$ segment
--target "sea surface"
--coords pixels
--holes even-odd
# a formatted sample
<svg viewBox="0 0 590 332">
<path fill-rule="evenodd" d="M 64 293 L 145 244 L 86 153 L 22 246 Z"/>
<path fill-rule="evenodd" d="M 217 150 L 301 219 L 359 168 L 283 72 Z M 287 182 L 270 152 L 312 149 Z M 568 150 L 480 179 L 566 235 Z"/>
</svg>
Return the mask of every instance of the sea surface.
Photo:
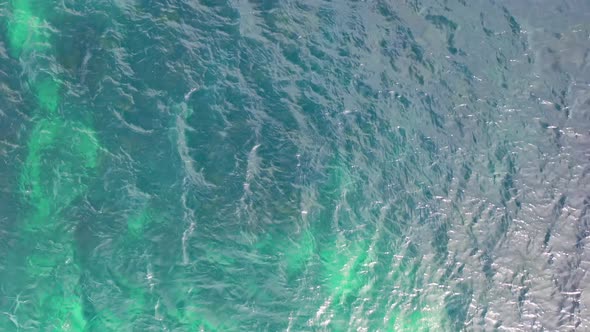
<svg viewBox="0 0 590 332">
<path fill-rule="evenodd" d="M 0 331 L 590 331 L 590 22 L 589 0 L 79 0 L 0 0 Z"/>
</svg>

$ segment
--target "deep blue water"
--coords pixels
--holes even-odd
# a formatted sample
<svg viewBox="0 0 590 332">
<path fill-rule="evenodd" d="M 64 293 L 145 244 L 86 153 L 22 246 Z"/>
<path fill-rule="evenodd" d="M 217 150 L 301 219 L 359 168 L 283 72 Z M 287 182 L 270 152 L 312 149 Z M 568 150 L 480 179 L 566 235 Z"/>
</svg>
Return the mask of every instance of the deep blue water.
<svg viewBox="0 0 590 332">
<path fill-rule="evenodd" d="M 0 331 L 590 331 L 590 300 L 588 296 L 590 253 L 590 2 L 579 0 L 432 0 L 368 1 L 11 0 L 0 3 Z"/>
</svg>

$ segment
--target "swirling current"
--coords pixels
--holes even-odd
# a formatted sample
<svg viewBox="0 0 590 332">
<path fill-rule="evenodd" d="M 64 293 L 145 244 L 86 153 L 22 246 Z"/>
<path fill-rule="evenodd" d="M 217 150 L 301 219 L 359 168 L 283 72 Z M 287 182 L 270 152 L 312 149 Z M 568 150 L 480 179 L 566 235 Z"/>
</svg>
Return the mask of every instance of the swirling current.
<svg viewBox="0 0 590 332">
<path fill-rule="evenodd" d="M 5 0 L 0 7 L 0 331 L 590 331 L 590 243 L 590 2 L 583 0 L 283 0 Z"/>
</svg>

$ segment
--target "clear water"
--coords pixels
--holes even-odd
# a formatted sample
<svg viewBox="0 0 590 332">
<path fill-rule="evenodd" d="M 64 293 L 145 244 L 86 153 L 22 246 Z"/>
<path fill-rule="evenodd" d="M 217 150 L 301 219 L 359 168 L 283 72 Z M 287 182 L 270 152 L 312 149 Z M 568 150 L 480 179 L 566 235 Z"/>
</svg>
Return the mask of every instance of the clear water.
<svg viewBox="0 0 590 332">
<path fill-rule="evenodd" d="M 229 1 L 165 0 L 11 0 L 0 3 L 0 331 L 519 331 L 590 330 L 589 266 L 590 210 L 590 2 L 579 0 Z"/>
</svg>

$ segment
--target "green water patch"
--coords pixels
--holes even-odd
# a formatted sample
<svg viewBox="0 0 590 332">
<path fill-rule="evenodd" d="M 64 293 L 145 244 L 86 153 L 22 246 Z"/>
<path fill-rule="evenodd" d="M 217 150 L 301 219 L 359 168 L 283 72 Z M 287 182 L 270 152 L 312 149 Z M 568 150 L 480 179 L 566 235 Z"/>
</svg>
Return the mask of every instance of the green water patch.
<svg viewBox="0 0 590 332">
<path fill-rule="evenodd" d="M 19 318 L 36 330 L 49 331 L 82 331 L 87 326 L 79 290 L 80 269 L 75 262 L 74 242 L 72 222 L 66 219 L 64 212 L 71 203 L 84 194 L 97 166 L 100 147 L 95 133 L 91 128 L 80 122 L 67 120 L 54 116 L 61 102 L 62 82 L 46 72 L 42 64 L 36 62 L 36 66 L 27 80 L 36 98 L 38 109 L 33 118 L 35 122 L 28 140 L 27 151 L 18 182 L 18 187 L 28 208 L 24 216 L 20 235 L 24 243 L 33 246 L 24 250 L 26 258 L 24 281 L 35 286 L 31 295 L 31 304 L 19 312 Z M 51 56 L 51 28 L 48 21 L 51 4 L 45 1 L 11 0 L 10 5 L 11 15 L 7 23 L 7 38 L 10 55 L 15 58 L 38 61 L 37 57 Z"/>
<path fill-rule="evenodd" d="M 451 325 L 444 303 L 447 292 L 437 284 L 427 280 L 421 266 L 424 259 L 420 254 L 416 245 L 411 243 L 404 249 L 400 248 L 400 252 L 404 252 L 403 256 L 392 266 L 392 270 L 385 281 L 389 284 L 394 286 L 387 305 L 389 309 L 385 317 L 385 326 L 387 331 L 439 331 L 456 330 Z"/>
<path fill-rule="evenodd" d="M 397 331 L 410 332 L 424 332 L 447 331 L 451 330 L 444 308 L 439 304 L 431 303 L 429 304 L 419 303 L 404 309 L 400 308 L 401 304 L 397 305 L 394 309 L 390 311 L 388 319 L 386 323 L 386 331 L 391 332 Z M 442 299 L 445 295 L 439 292 L 435 294 Z M 410 300 L 399 303 L 412 304 L 412 300 Z"/>
<path fill-rule="evenodd" d="M 155 319 L 154 308 L 155 301 L 154 296 L 150 291 L 149 285 L 145 281 L 141 282 L 135 277 L 128 276 L 109 270 L 111 272 L 106 274 L 110 283 L 113 283 L 117 293 L 107 302 L 100 301 L 100 303 L 87 304 L 85 308 L 86 316 L 89 321 L 87 331 L 97 332 L 124 331 L 133 330 L 134 326 L 139 325 L 147 318 Z M 86 297 L 92 296 L 85 293 Z M 103 292 L 106 290 L 99 288 Z"/>
<path fill-rule="evenodd" d="M 174 322 L 172 326 L 176 326 L 185 331 L 205 331 L 210 332 L 235 331 L 239 331 L 239 329 L 235 322 L 229 319 L 221 320 L 219 319 L 219 315 L 208 309 L 204 310 L 193 304 L 182 304 L 168 310 L 167 311 L 167 316 Z"/>
<path fill-rule="evenodd" d="M 208 331 L 212 332 L 231 331 L 240 331 L 238 321 L 232 320 L 230 315 L 223 306 L 223 301 L 216 301 L 214 295 L 215 291 L 201 284 L 199 275 L 207 270 L 219 268 L 215 263 L 202 263 L 193 265 L 177 266 L 167 271 L 165 279 L 175 281 L 155 285 L 154 294 L 157 298 L 158 304 L 157 317 L 173 330 L 186 331 Z M 199 274 L 198 270 L 203 270 Z"/>
<path fill-rule="evenodd" d="M 61 99 L 60 94 L 61 86 L 61 82 L 56 79 L 52 77 L 48 76 L 49 77 L 43 77 L 39 79 L 33 84 L 38 104 L 42 109 L 50 114 L 52 114 L 56 112 Z"/>
<path fill-rule="evenodd" d="M 368 286 L 370 281 L 371 275 L 369 269 L 369 241 L 359 239 L 355 240 L 349 240 L 340 235 L 333 240 L 321 247 L 319 253 L 321 261 L 321 269 L 319 274 L 320 280 L 319 284 L 323 293 L 329 304 L 326 308 L 326 312 L 329 316 L 329 327 L 335 330 L 345 330 L 353 316 L 354 306 L 363 294 L 364 287 Z"/>
<path fill-rule="evenodd" d="M 19 188 L 30 205 L 33 212 L 27 223 L 27 227 L 43 227 L 45 219 L 64 209 L 76 198 L 87 190 L 87 184 L 85 180 L 92 176 L 92 172 L 97 166 L 100 147 L 95 133 L 89 128 L 79 122 L 65 121 L 58 118 L 42 119 L 37 122 L 29 138 L 28 151 L 21 173 L 19 181 Z"/>
<path fill-rule="evenodd" d="M 258 253 L 266 257 L 271 257 L 277 261 L 279 269 L 284 273 L 287 280 L 292 281 L 303 275 L 305 267 L 314 257 L 316 250 L 316 244 L 312 233 L 308 230 L 302 230 L 301 233 L 290 236 L 286 233 L 266 234 L 254 245 Z"/>
<path fill-rule="evenodd" d="M 60 280 L 54 288 L 50 288 L 43 294 L 39 300 L 41 306 L 42 318 L 40 321 L 40 330 L 55 331 L 83 331 L 87 323 L 85 316 L 81 298 L 77 293 L 74 286 L 69 285 L 63 286 L 64 282 Z M 79 276 L 79 270 L 72 271 L 72 275 Z"/>
<path fill-rule="evenodd" d="M 37 309 L 22 316 L 33 318 L 38 322 L 39 330 L 54 331 L 82 331 L 86 323 L 83 313 L 83 306 L 77 287 L 81 269 L 75 264 L 74 241 L 73 234 L 69 229 L 73 228 L 70 220 L 65 220 L 62 212 L 68 208 L 70 204 L 85 193 L 98 163 L 100 147 L 96 135 L 91 129 L 79 122 L 64 120 L 60 118 L 44 118 L 37 121 L 29 138 L 28 149 L 19 180 L 18 185 L 25 201 L 30 207 L 22 226 L 22 236 L 25 242 L 36 244 L 34 249 L 27 257 L 26 278 L 37 285 L 33 297 Z"/>
<path fill-rule="evenodd" d="M 358 239 L 348 239 L 342 234 L 342 230 L 351 226 L 346 224 L 343 216 L 336 213 L 340 206 L 345 203 L 347 193 L 354 189 L 354 179 L 345 161 L 341 158 L 335 158 L 328 169 L 328 178 L 326 183 L 319 193 L 322 198 L 322 212 L 318 221 L 311 226 L 318 232 L 322 229 L 329 230 L 325 237 L 324 246 L 320 247 L 319 253 L 323 270 L 323 284 L 338 305 L 344 305 L 355 298 L 366 280 L 360 273 L 367 257 L 370 241 Z"/>
<path fill-rule="evenodd" d="M 327 175 L 326 180 L 320 191 L 320 197 L 325 209 L 344 198 L 347 192 L 354 188 L 355 181 L 348 165 L 343 157 L 336 155 L 328 165 L 326 169 Z"/>
<path fill-rule="evenodd" d="M 284 251 L 286 253 L 283 261 L 288 275 L 302 277 L 305 273 L 303 267 L 310 266 L 308 272 L 319 276 L 318 285 L 323 299 L 327 301 L 322 306 L 324 313 L 315 319 L 322 319 L 322 323 L 314 319 L 315 324 L 325 324 L 329 322 L 329 328 L 333 330 L 345 330 L 353 313 L 353 305 L 362 294 L 363 288 L 370 283 L 370 262 L 376 258 L 370 253 L 371 241 L 349 232 L 353 226 L 350 222 L 357 218 L 355 213 L 348 210 L 348 195 L 355 190 L 355 178 L 343 155 L 337 154 L 328 164 L 325 170 L 326 174 L 318 193 L 319 211 L 313 211 L 307 215 L 310 221 L 307 229 L 294 238 Z"/>
<path fill-rule="evenodd" d="M 46 234 L 40 231 L 34 233 L 30 232 L 24 233 L 22 240 L 30 247 L 24 247 L 20 254 L 24 253 L 26 257 L 24 273 L 19 281 L 27 286 L 19 293 L 28 300 L 14 313 L 18 319 L 13 323 L 19 327 L 41 331 L 82 331 L 86 323 L 83 313 L 83 308 L 79 288 L 80 267 L 75 263 L 74 252 L 66 232 L 59 234 L 54 232 Z"/>
<path fill-rule="evenodd" d="M 50 33 L 43 16 L 43 2 L 39 1 L 23 0 L 14 0 L 10 1 L 12 13 L 11 19 L 7 22 L 7 26 L 9 49 L 10 55 L 15 58 L 20 57 L 22 53 L 37 52 L 42 52 L 49 47 L 51 47 L 49 37 Z"/>
<path fill-rule="evenodd" d="M 157 257 L 157 248 L 150 249 L 150 234 L 155 230 L 166 225 L 170 220 L 166 213 L 160 210 L 156 202 L 149 201 L 126 218 L 126 231 L 121 234 L 116 243 L 117 253 L 127 260 L 123 263 L 114 257 L 108 275 L 96 276 L 105 283 L 109 280 L 115 282 L 118 291 L 116 303 L 118 304 L 116 309 L 98 303 L 90 307 L 88 316 L 91 320 L 88 331 L 126 331 L 150 321 L 149 325 L 155 322 L 163 328 L 181 331 L 240 331 L 230 319 L 220 319 L 221 315 L 216 311 L 202 304 L 202 289 L 191 280 L 191 273 L 194 269 L 192 265 L 178 266 L 169 269 L 149 268 L 146 273 L 134 273 L 143 263 L 143 256 Z M 236 261 L 216 252 L 214 247 L 205 251 L 201 261 L 205 261 L 212 267 L 220 265 L 228 266 L 235 265 Z M 159 282 L 159 280 L 175 280 L 173 284 Z M 177 260 L 181 257 L 175 257 L 171 260 Z M 86 295 L 91 297 L 92 293 Z"/>
<path fill-rule="evenodd" d="M 144 262 L 144 254 L 146 242 L 146 235 L 151 227 L 157 222 L 162 220 L 162 216 L 147 202 L 132 212 L 125 220 L 124 228 L 120 229 L 113 242 L 113 254 L 99 268 L 89 267 L 88 271 L 92 271 L 92 282 L 98 285 L 94 287 L 87 287 L 84 292 L 85 298 L 91 299 L 96 296 L 102 296 L 106 293 L 111 294 L 110 300 L 106 302 L 100 301 L 94 301 L 87 303 L 85 308 L 89 323 L 87 331 L 122 331 L 133 330 L 133 326 L 140 325 L 147 319 L 155 319 L 154 308 L 156 301 L 150 282 L 151 274 L 132 272 L 145 267 L 140 267 Z"/>
<path fill-rule="evenodd" d="M 378 248 L 395 242 L 387 241 L 381 242 L 379 233 L 391 228 L 382 221 L 375 224 L 366 224 L 361 230 L 354 226 L 364 216 L 355 207 L 356 181 L 354 171 L 342 157 L 335 157 L 326 168 L 326 179 L 319 191 L 319 199 L 321 206 L 319 218 L 310 223 L 317 245 L 314 250 L 319 253 L 319 268 L 316 272 L 320 280 L 319 284 L 324 302 L 319 312 L 324 312 L 314 320 L 314 324 L 325 324 L 330 329 L 336 331 L 347 330 L 357 324 L 356 320 L 366 318 L 358 316 L 360 312 L 365 312 L 365 299 L 377 297 L 374 291 L 394 287 L 388 306 L 389 310 L 383 311 L 378 308 L 376 316 L 365 319 L 378 320 L 385 323 L 372 325 L 376 328 L 382 328 L 388 331 L 434 331 L 447 330 L 450 326 L 444 306 L 444 293 L 435 289 L 430 293 L 438 295 L 423 298 L 418 289 L 427 282 L 421 274 L 419 252 L 415 245 L 410 244 L 408 248 L 396 247 Z M 404 253 L 403 257 L 386 277 L 381 273 L 376 273 L 377 267 L 390 257 Z M 390 229 L 402 234 L 391 234 L 397 239 L 409 230 L 401 226 Z M 383 321 L 385 312 L 387 319 Z M 384 250 L 390 254 L 384 255 Z"/>
<path fill-rule="evenodd" d="M 27 77 L 28 82 L 37 100 L 39 108 L 50 114 L 55 113 L 60 103 L 60 98 L 61 82 L 50 74 L 44 72 L 50 68 L 39 63 L 38 56 L 52 55 L 51 51 L 53 47 L 51 37 L 52 32 L 46 19 L 48 15 L 48 4 L 44 1 L 16 0 L 11 0 L 11 10 L 12 14 L 9 20 L 7 21 L 8 47 L 10 55 L 14 58 L 23 58 L 28 60 L 35 58 L 35 64 L 31 76 Z"/>
<path fill-rule="evenodd" d="M 284 258 L 285 271 L 289 279 L 292 280 L 296 277 L 302 274 L 306 265 L 311 260 L 312 260 L 316 252 L 316 243 L 312 233 L 308 230 L 304 230 L 299 237 L 297 242 L 291 242 L 291 244 L 284 249 L 285 260 Z"/>
<path fill-rule="evenodd" d="M 141 239 L 148 228 L 153 222 L 156 217 L 153 210 L 149 208 L 143 208 L 138 213 L 133 215 L 128 218 L 127 223 L 127 231 L 130 238 L 135 239 Z"/>
<path fill-rule="evenodd" d="M 346 240 L 343 236 L 339 236 L 335 241 L 332 246 L 328 246 L 320 250 L 323 271 L 322 281 L 322 285 L 327 291 L 333 299 L 335 306 L 344 309 L 352 303 L 359 295 L 362 287 L 367 284 L 368 280 L 367 262 L 369 245 L 368 241 L 360 240 Z"/>
</svg>

